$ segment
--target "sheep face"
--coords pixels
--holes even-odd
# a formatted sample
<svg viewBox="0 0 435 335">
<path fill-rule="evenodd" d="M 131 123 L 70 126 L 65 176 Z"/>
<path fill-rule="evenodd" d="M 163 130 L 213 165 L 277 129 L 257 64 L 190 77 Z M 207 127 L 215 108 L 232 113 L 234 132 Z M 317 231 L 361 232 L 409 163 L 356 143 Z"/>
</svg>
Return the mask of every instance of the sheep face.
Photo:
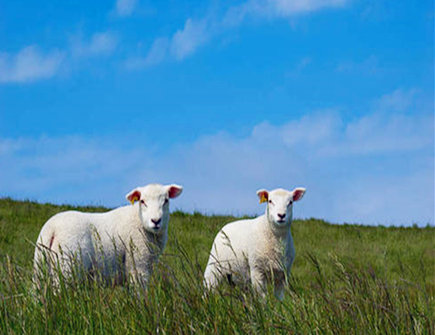
<svg viewBox="0 0 435 335">
<path fill-rule="evenodd" d="M 270 192 L 264 189 L 257 191 L 257 195 L 258 195 L 260 199 L 260 203 L 267 202 L 266 214 L 268 221 L 275 225 L 275 226 L 282 227 L 288 226 L 292 221 L 292 212 L 293 202 L 300 200 L 303 196 L 305 192 L 305 188 L 297 188 L 292 191 L 288 191 L 283 189 L 276 189 Z"/>
<path fill-rule="evenodd" d="M 182 187 L 174 184 L 170 185 L 151 184 L 144 187 L 140 187 L 133 190 L 125 197 L 133 204 L 137 201 L 139 202 L 138 207 L 139 217 L 145 230 L 154 234 L 161 234 L 165 232 L 167 228 L 169 220 L 169 200 L 180 195 L 182 191 Z"/>
</svg>

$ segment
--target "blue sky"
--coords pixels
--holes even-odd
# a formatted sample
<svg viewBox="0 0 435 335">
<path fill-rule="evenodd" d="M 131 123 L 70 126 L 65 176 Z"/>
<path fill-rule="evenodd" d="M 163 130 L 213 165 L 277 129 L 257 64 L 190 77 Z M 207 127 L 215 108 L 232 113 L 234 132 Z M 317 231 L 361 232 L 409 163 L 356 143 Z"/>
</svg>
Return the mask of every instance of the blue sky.
<svg viewBox="0 0 435 335">
<path fill-rule="evenodd" d="M 124 195 L 134 187 L 152 182 L 183 184 L 186 192 L 171 205 L 182 210 L 212 213 L 257 214 L 265 209 L 257 202 L 255 191 L 260 188 L 305 186 L 308 194 L 295 208 L 295 217 L 317 217 L 340 223 L 344 222 L 387 225 L 434 224 L 434 14 L 433 1 L 286 0 L 204 1 L 175 2 L 171 1 L 116 0 L 103 2 L 78 2 L 5 1 L 0 0 L 0 196 L 63 203 L 115 206 L 125 204 Z"/>
</svg>

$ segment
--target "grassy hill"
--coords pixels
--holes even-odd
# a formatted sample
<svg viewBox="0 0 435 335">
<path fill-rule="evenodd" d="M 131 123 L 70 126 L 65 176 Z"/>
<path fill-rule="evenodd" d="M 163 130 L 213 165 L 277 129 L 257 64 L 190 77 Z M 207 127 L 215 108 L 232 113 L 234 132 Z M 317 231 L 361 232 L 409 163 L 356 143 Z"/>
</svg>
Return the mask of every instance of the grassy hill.
<svg viewBox="0 0 435 335">
<path fill-rule="evenodd" d="M 265 300 L 259 299 L 250 291 L 222 286 L 214 295 L 203 297 L 201 278 L 215 234 L 226 223 L 236 218 L 225 216 L 207 216 L 178 212 L 172 213 L 167 247 L 147 292 L 140 295 L 129 287 L 105 287 L 95 282 L 78 283 L 74 288 L 66 287 L 56 296 L 48 289 L 42 297 L 31 294 L 31 271 L 34 246 L 39 230 L 48 218 L 58 212 L 70 209 L 86 211 L 106 211 L 106 208 L 59 206 L 0 199 L 0 330 L 10 334 L 71 333 L 150 333 L 173 334 L 199 333 L 218 334 L 230 333 L 249 334 L 301 333 L 338 334 L 392 333 L 397 334 L 433 334 L 435 313 L 435 228 L 392 228 L 349 225 L 332 225 L 321 220 L 295 220 L 292 229 L 297 254 L 284 301 L 280 303 L 271 295 Z"/>
</svg>

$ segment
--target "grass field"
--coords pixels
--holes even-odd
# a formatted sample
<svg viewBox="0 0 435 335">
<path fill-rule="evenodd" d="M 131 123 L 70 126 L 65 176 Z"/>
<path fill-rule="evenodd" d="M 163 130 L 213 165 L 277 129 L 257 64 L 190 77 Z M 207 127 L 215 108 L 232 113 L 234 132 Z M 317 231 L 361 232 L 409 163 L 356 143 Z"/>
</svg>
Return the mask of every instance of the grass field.
<svg viewBox="0 0 435 335">
<path fill-rule="evenodd" d="M 234 217 L 193 215 L 177 212 L 171 215 L 168 245 L 147 291 L 139 294 L 130 287 L 107 287 L 95 282 L 78 283 L 73 287 L 64 286 L 56 296 L 47 288 L 45 294 L 35 296 L 31 290 L 31 273 L 34 244 L 41 226 L 54 214 L 74 207 L 0 199 L 0 330 L 6 334 L 41 334 L 45 333 L 66 334 L 228 334 L 434 334 L 435 302 L 435 228 L 394 228 L 347 225 L 332 225 L 317 219 L 295 220 L 292 229 L 297 254 L 284 301 L 279 303 L 270 293 L 266 300 L 258 299 L 252 292 L 222 285 L 214 295 L 203 297 L 202 276 L 214 236 L 224 224 Z M 81 207 L 76 209 L 87 211 L 105 211 L 105 208 Z"/>
</svg>

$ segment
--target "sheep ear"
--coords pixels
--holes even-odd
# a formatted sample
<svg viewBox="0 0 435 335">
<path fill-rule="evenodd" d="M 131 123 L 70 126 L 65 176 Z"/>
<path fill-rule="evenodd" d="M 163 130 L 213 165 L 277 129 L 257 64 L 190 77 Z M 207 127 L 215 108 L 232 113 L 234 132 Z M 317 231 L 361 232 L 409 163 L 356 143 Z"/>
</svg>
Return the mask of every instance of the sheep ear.
<svg viewBox="0 0 435 335">
<path fill-rule="evenodd" d="M 257 196 L 258 196 L 260 200 L 260 204 L 268 201 L 269 193 L 268 191 L 264 189 L 261 189 L 257 191 Z"/>
<path fill-rule="evenodd" d="M 140 199 L 141 195 L 140 191 L 137 189 L 135 189 L 126 195 L 126 199 L 133 204 Z"/>
<path fill-rule="evenodd" d="M 183 187 L 179 185 L 173 184 L 167 186 L 168 192 L 167 190 L 169 198 L 175 198 L 179 196 L 182 193 Z"/>
<path fill-rule="evenodd" d="M 293 193 L 293 201 L 297 201 L 301 199 L 304 195 L 306 191 L 306 189 L 304 188 L 295 188 L 292 193 Z"/>
</svg>

